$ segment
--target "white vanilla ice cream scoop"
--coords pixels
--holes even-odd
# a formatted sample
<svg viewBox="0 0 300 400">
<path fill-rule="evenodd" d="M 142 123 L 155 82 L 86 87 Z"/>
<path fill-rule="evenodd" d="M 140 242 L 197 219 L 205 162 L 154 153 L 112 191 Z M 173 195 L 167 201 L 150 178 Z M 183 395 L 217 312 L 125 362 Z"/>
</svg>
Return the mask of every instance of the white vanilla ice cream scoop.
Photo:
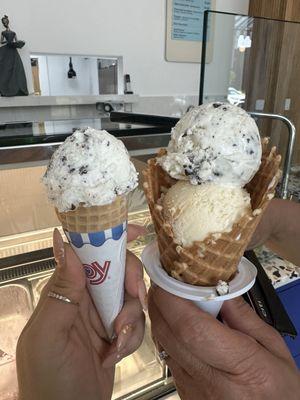
<svg viewBox="0 0 300 400">
<path fill-rule="evenodd" d="M 128 152 L 123 143 L 107 132 L 103 130 L 97 130 L 90 128 L 83 130 L 78 130 L 64 141 L 54 153 L 51 159 L 43 179 L 49 199 L 60 212 L 64 212 L 74 209 L 81 204 L 85 206 L 99 206 L 109 204 L 115 200 L 116 196 L 125 195 L 136 187 L 138 183 L 138 175 L 133 164 L 130 160 Z"/>
<path fill-rule="evenodd" d="M 250 200 L 250 196 L 244 189 L 237 187 L 218 185 L 210 183 L 199 185 L 192 185 L 187 181 L 179 181 L 168 190 L 162 201 L 163 211 L 166 222 L 170 224 L 172 228 L 175 242 L 183 246 L 187 247 L 192 245 L 194 241 L 202 241 L 212 234 L 217 234 L 225 232 L 230 232 L 234 223 L 238 221 L 244 214 L 251 211 Z"/>
<path fill-rule="evenodd" d="M 261 160 L 261 143 L 258 128 L 252 117 L 245 111 L 239 107 L 224 103 L 210 103 L 195 108 L 188 112 L 176 125 L 172 130 L 171 137 L 167 150 L 167 154 L 158 159 L 158 162 L 167 173 L 175 179 L 188 180 L 193 184 L 199 184 L 207 182 L 213 182 L 219 184 L 242 187 L 250 181 L 259 168 Z"/>
</svg>

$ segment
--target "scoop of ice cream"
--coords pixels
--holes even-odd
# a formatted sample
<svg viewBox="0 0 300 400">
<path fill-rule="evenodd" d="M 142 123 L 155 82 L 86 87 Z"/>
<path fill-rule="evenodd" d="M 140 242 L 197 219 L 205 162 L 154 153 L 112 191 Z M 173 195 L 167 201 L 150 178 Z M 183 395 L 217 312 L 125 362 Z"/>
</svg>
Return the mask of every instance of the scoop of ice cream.
<svg viewBox="0 0 300 400">
<path fill-rule="evenodd" d="M 244 188 L 217 185 L 210 183 L 199 185 L 192 185 L 186 181 L 179 181 L 168 190 L 162 201 L 164 218 L 172 227 L 175 242 L 184 246 L 188 246 L 192 245 L 194 241 L 202 241 L 210 235 L 226 232 L 230 232 L 234 223 L 238 221 L 242 216 L 251 211 L 250 201 L 250 197 Z"/>
<path fill-rule="evenodd" d="M 193 184 L 209 182 L 242 187 L 249 182 L 259 168 L 261 160 L 261 143 L 258 128 L 255 122 L 248 113 L 239 107 L 225 103 L 210 103 L 195 108 L 188 112 L 173 128 L 166 155 L 158 159 L 159 163 L 170 176 L 176 179 L 189 180 Z"/>
<path fill-rule="evenodd" d="M 51 159 L 43 179 L 49 199 L 60 212 L 62 212 L 74 209 L 81 203 L 88 206 L 111 204 L 118 195 L 125 195 L 136 187 L 138 182 L 138 177 L 134 166 L 130 160 L 129 155 L 122 141 L 117 139 L 104 130 L 101 131 L 88 128 L 85 130 L 78 130 L 64 141 L 54 153 Z"/>
</svg>

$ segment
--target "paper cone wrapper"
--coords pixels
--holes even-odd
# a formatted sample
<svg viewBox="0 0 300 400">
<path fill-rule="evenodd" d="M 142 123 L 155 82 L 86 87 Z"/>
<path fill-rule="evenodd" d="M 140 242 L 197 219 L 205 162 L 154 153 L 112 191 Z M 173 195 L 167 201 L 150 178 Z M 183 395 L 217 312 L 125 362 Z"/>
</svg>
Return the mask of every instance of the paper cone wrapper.
<svg viewBox="0 0 300 400">
<path fill-rule="evenodd" d="M 261 165 L 258 171 L 250 182 L 245 187 L 250 195 L 252 212 L 245 215 L 233 225 L 232 232 L 212 235 L 203 241 L 196 242 L 190 247 L 184 247 L 178 244 L 174 239 L 172 228 L 164 218 L 163 208 L 160 202 L 161 195 L 177 182 L 169 176 L 157 163 L 156 158 L 148 160 L 148 165 L 144 173 L 144 190 L 148 203 L 157 237 L 161 264 L 168 274 L 176 279 L 193 285 L 206 286 L 215 286 L 219 280 L 228 282 L 235 276 L 239 262 L 270 200 L 274 197 L 274 192 L 280 176 L 279 168 L 281 157 L 277 155 L 275 146 L 268 152 L 268 139 L 263 139 L 262 144 L 263 149 Z M 163 155 L 167 151 L 163 150 L 158 155 Z M 196 222 L 201 224 L 201 220 Z"/>
<path fill-rule="evenodd" d="M 217 292 L 215 287 L 204 287 L 188 284 L 175 279 L 167 274 L 161 265 L 157 242 L 153 242 L 146 246 L 142 254 L 142 260 L 146 270 L 152 282 L 173 295 L 192 301 L 198 307 L 216 318 L 224 302 L 225 301 L 240 296 L 248 291 L 254 285 L 257 273 L 255 266 L 243 256 L 237 267 L 239 272 L 232 280 L 228 282 L 228 293 L 220 296 Z"/>
<path fill-rule="evenodd" d="M 112 204 L 101 206 L 84 207 L 80 206 L 73 211 L 61 213 L 56 211 L 69 242 L 81 261 L 85 270 L 87 281 L 87 286 L 100 316 L 109 338 L 113 335 L 113 324 L 123 305 L 127 236 L 127 202 L 125 197 L 118 197 Z"/>
</svg>

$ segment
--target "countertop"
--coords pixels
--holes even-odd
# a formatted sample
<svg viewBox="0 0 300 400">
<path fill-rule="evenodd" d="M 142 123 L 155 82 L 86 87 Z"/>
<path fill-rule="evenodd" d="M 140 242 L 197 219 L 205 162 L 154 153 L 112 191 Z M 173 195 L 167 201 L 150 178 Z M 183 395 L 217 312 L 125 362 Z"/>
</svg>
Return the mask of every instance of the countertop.
<svg viewBox="0 0 300 400">
<path fill-rule="evenodd" d="M 5 97 L 0 97 L 0 108 L 23 107 L 53 106 L 83 105 L 107 102 L 108 103 L 133 103 L 138 102 L 139 96 L 132 94 L 127 95 L 121 94 L 113 94 L 109 95 L 86 95 L 82 96 L 78 95 L 74 96 L 43 96 L 31 95 L 27 96 Z"/>
<path fill-rule="evenodd" d="M 50 144 L 62 142 L 77 129 L 82 129 L 88 126 L 99 130 L 104 129 L 116 137 L 134 137 L 141 136 L 145 137 L 152 135 L 170 132 L 170 127 L 162 126 L 155 126 L 139 124 L 132 124 L 111 122 L 109 117 L 100 117 L 98 118 L 85 118 L 61 120 L 37 121 L 27 121 L 11 123 L 0 123 L 0 148 L 15 147 L 17 148 L 21 146 Z M 165 144 L 167 146 L 168 139 Z"/>
</svg>

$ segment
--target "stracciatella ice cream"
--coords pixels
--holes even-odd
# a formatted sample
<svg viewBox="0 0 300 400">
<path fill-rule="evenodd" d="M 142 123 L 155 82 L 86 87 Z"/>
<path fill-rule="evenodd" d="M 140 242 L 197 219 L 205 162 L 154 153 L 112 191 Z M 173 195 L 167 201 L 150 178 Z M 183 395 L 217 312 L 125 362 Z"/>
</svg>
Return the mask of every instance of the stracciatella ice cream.
<svg viewBox="0 0 300 400">
<path fill-rule="evenodd" d="M 210 182 L 238 187 L 242 187 L 249 182 L 259 168 L 261 160 L 261 143 L 258 128 L 254 120 L 249 114 L 239 107 L 225 103 L 210 103 L 195 108 L 188 112 L 176 125 L 172 130 L 171 137 L 167 150 L 167 154 L 158 158 L 158 162 L 171 177 L 181 180 L 187 180 L 194 185 Z"/>
<path fill-rule="evenodd" d="M 138 176 L 134 166 L 130 160 L 128 152 L 122 141 L 119 140 L 104 130 L 97 130 L 90 128 L 83 130 L 78 130 L 61 144 L 52 157 L 43 179 L 50 200 L 59 212 L 63 212 L 75 209 L 80 205 L 88 206 L 100 206 L 112 203 L 118 196 L 125 195 L 134 189 L 138 183 Z"/>
</svg>

